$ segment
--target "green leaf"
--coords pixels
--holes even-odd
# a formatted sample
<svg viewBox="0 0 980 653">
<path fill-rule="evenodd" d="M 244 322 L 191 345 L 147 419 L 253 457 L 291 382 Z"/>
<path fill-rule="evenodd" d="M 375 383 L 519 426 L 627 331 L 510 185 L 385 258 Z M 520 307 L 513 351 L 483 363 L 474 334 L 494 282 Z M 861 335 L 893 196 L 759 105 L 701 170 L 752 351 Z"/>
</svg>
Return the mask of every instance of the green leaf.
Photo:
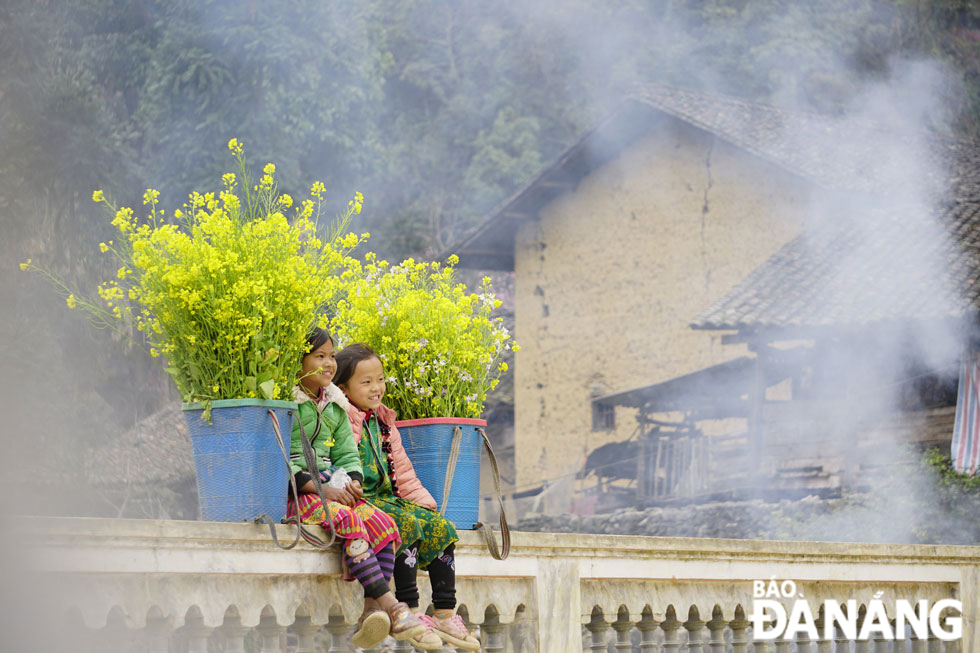
<svg viewBox="0 0 980 653">
<path fill-rule="evenodd" d="M 259 384 L 259 388 L 263 396 L 267 399 L 272 399 L 275 386 L 274 380 L 269 380 Z"/>
<path fill-rule="evenodd" d="M 257 387 L 256 380 L 255 376 L 248 376 L 244 378 L 244 382 L 247 389 L 252 392 L 255 392 Z"/>
</svg>

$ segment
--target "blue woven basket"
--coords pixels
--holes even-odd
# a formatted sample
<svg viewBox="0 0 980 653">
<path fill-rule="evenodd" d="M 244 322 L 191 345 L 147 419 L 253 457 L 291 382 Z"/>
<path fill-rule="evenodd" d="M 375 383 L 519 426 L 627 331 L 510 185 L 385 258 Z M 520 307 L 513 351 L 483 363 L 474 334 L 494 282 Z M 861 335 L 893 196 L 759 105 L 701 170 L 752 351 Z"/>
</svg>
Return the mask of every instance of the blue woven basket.
<svg viewBox="0 0 980 653">
<path fill-rule="evenodd" d="M 287 453 L 296 403 L 255 399 L 233 399 L 212 401 L 211 425 L 202 419 L 203 403 L 183 404 L 193 450 L 202 520 L 227 522 L 250 521 L 264 513 L 277 523 L 285 517 L 289 470 L 275 435 L 272 417 L 267 413 L 270 408 L 278 419 Z"/>
<path fill-rule="evenodd" d="M 462 439 L 445 513 L 445 517 L 459 529 L 473 529 L 479 518 L 481 455 L 483 440 L 476 428 L 486 426 L 486 420 L 462 418 L 431 418 L 396 422 L 406 452 L 419 479 L 436 501 L 437 508 L 442 506 L 448 465 L 455 426 L 460 426 L 462 430 Z"/>
</svg>

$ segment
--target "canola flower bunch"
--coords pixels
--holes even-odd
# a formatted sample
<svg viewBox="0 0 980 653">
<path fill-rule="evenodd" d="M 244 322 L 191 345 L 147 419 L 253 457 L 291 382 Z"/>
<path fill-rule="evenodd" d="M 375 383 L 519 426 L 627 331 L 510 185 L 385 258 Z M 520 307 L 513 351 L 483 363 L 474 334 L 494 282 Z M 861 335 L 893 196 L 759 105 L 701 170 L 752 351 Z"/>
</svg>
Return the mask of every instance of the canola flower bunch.
<svg viewBox="0 0 980 653">
<path fill-rule="evenodd" d="M 295 205 L 290 195 L 278 193 L 274 164 L 268 163 L 257 183 L 253 183 L 241 144 L 234 138 L 228 144 L 240 172 L 223 174 L 221 191 L 190 194 L 188 201 L 170 215 L 158 208 L 159 193 L 151 188 L 142 196 L 149 215 L 141 220 L 130 207 L 117 208 L 98 190 L 92 200 L 105 205 L 119 234 L 116 239 L 99 245 L 102 253 L 115 259 L 116 275 L 98 286 L 98 299 L 78 296 L 52 274 L 28 261 L 21 268 L 38 270 L 63 291 L 69 308 L 84 309 L 94 326 L 110 328 L 124 335 L 142 332 L 148 354 L 167 360 L 166 371 L 172 376 L 185 402 L 238 398 L 286 399 L 296 380 L 296 373 L 306 349 L 305 335 L 312 324 L 326 325 L 323 309 L 335 302 L 343 292 L 339 272 L 353 260 L 348 253 L 369 235 L 346 233 L 353 216 L 361 211 L 362 197 L 359 192 L 349 203 L 346 213 L 322 228 L 319 222 L 325 188 L 319 181 L 313 185 L 310 197 Z"/>
<path fill-rule="evenodd" d="M 508 365 L 500 359 L 506 351 L 519 349 L 500 319 L 491 315 L 500 304 L 493 294 L 490 277 L 484 277 L 477 293 L 471 293 L 455 278 L 454 267 L 459 258 L 452 256 L 445 266 L 408 259 L 394 267 L 369 252 L 362 263 L 350 266 L 342 276 L 346 284 L 346 296 L 337 303 L 337 316 L 331 324 L 340 343 L 365 342 L 378 352 L 384 364 L 387 389 L 384 402 L 403 419 L 434 417 L 480 417 L 489 391 L 496 387 Z"/>
</svg>

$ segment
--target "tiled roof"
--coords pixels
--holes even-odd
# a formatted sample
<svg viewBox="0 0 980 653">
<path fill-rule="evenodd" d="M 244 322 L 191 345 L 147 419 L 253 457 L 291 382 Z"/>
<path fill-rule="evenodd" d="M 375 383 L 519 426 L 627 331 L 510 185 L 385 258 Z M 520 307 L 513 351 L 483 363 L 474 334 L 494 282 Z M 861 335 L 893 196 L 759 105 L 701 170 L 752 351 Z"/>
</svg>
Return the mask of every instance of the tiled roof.
<svg viewBox="0 0 980 653">
<path fill-rule="evenodd" d="M 788 243 L 720 300 L 696 318 L 691 327 L 703 329 L 759 329 L 858 325 L 891 320 L 958 318 L 980 311 L 980 201 L 963 201 L 952 205 L 937 218 L 930 212 L 867 210 L 844 224 L 829 224 L 810 230 Z"/>
<path fill-rule="evenodd" d="M 825 188 L 863 192 L 890 193 L 890 188 L 914 185 L 919 194 L 942 204 L 965 199 L 980 199 L 980 148 L 975 144 L 946 140 L 911 130 L 906 126 L 888 126 L 859 118 L 834 116 L 781 108 L 731 97 L 656 85 L 643 85 L 632 88 L 615 111 L 552 161 L 535 179 L 488 214 L 487 218 L 440 256 L 444 258 L 453 252 L 461 257 L 461 267 L 513 269 L 514 235 L 520 223 L 535 216 L 539 207 L 574 187 L 575 181 L 604 163 L 641 136 L 664 113 L 692 125 Z"/>
<path fill-rule="evenodd" d="M 859 117 L 830 115 L 798 110 L 788 110 L 735 98 L 655 85 L 635 86 L 629 97 L 702 129 L 747 151 L 828 188 L 864 191 L 887 191 L 896 185 L 905 186 L 912 177 L 918 187 L 931 195 L 951 199 L 947 190 L 948 168 L 962 162 L 978 162 L 976 147 L 937 138 L 903 124 L 887 125 Z M 958 185 L 968 185 L 970 197 L 980 197 L 980 173 L 975 165 L 967 165 L 951 175 Z"/>
<path fill-rule="evenodd" d="M 113 440 L 110 444 L 88 452 L 85 462 L 85 473 L 91 483 L 102 485 L 189 482 L 194 483 L 195 474 L 191 445 L 184 416 L 178 404 L 172 404 L 143 419 L 133 428 Z"/>
<path fill-rule="evenodd" d="M 848 209 L 822 208 L 817 225 L 786 245 L 724 297 L 696 318 L 691 326 L 706 329 L 748 329 L 865 324 L 885 320 L 959 317 L 980 310 L 980 251 L 980 144 L 930 135 L 901 124 L 885 125 L 859 118 L 792 111 L 736 99 L 659 86 L 636 87 L 630 97 L 705 130 L 745 150 L 830 189 L 861 192 L 865 199 L 842 202 Z M 939 211 L 911 208 L 922 203 L 942 207 Z"/>
</svg>

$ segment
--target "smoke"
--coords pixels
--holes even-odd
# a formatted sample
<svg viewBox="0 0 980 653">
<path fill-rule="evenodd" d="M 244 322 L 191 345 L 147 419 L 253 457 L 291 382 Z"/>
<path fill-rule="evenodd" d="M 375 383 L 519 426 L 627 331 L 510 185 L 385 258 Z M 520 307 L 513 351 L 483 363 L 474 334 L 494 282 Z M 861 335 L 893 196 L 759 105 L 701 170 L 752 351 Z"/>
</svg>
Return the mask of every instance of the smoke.
<svg viewBox="0 0 980 653">
<path fill-rule="evenodd" d="M 200 40 L 164 42 L 170 57 L 155 74 L 174 83 L 133 86 L 147 60 L 119 61 L 101 53 L 92 59 L 109 71 L 107 111 L 65 112 L 65 93 L 43 95 L 32 132 L 40 138 L 56 116 L 59 139 L 46 146 L 61 172 L 86 169 L 75 191 L 84 195 L 122 166 L 125 198 L 163 176 L 171 201 L 224 169 L 192 146 L 203 140 L 214 153 L 233 135 L 253 144 L 257 162 L 273 151 L 287 186 L 304 184 L 301 173 L 332 181 L 339 194 L 364 189 L 380 240 L 394 249 L 392 233 L 420 215 L 436 225 L 458 219 L 457 234 L 481 209 L 460 202 L 459 196 L 492 205 L 533 177 L 532 163 L 549 160 L 620 103 L 627 88 L 655 82 L 711 95 L 747 96 L 807 115 L 815 111 L 831 128 L 826 139 L 799 141 L 800 132 L 788 127 L 776 135 L 787 151 L 814 152 L 833 162 L 810 199 L 800 257 L 836 249 L 843 231 L 848 241 L 832 267 L 810 280 L 823 287 L 811 295 L 838 299 L 843 312 L 887 313 L 927 289 L 935 303 L 913 320 L 852 325 L 820 346 L 822 382 L 855 390 L 855 400 L 837 404 L 835 446 L 847 450 L 851 433 L 867 430 L 904 403 L 902 377 L 954 369 L 967 334 L 958 321 L 928 319 L 959 301 L 946 269 L 946 226 L 937 222 L 939 207 L 949 196 L 948 151 L 936 151 L 936 134 L 950 133 L 962 91 L 945 63 L 902 50 L 900 6 L 870 0 L 719 2 L 576 2 L 428 3 L 407 10 L 388 3 L 363 3 L 355 9 L 318 10 L 305 21 L 250 3 L 212 2 L 199 5 L 145 3 L 110 13 L 121 37 L 139 39 L 158 19 L 202 26 Z M 122 354 L 108 361 L 92 343 L 106 334 L 92 333 L 40 284 L 24 285 L 15 264 L 48 247 L 50 257 L 65 256 L 71 275 L 92 264 L 81 255 L 105 235 L 90 228 L 105 221 L 89 208 L 35 232 L 7 200 L 1 218 L 23 235 L 5 247 L 3 341 L 3 378 L 9 444 L 20 453 L 12 467 L 24 471 L 41 441 L 60 450 L 57 484 L 80 478 L 72 463 L 164 403 L 160 374 Z M 106 125 L 143 94 L 152 98 L 147 132 L 112 135 Z M 17 511 L 29 500 L 57 513 L 57 501 L 38 500 L 29 478 L 13 482 L 7 495 Z M 219 128 L 201 122 L 201 106 L 220 101 Z M 254 98 L 243 92 L 258 76 L 277 90 Z M 691 287 L 709 286 L 720 297 L 728 289 L 709 285 L 692 261 Z M 908 479 L 908 496 L 927 496 L 928 482 Z M 468 169 L 480 141 L 480 161 L 500 178 Z M 51 32 L 34 45 L 69 47 Z M 40 160 L 25 177 L 43 178 L 50 173 Z M 194 68 L 177 68 L 192 54 L 204 52 Z M 533 152 L 515 151 L 521 138 L 534 141 Z M 97 169 L 91 166 L 92 143 L 99 143 Z M 6 126 L 2 142 L 20 145 Z M 89 77 L 72 74 L 76 92 Z M 59 227 L 72 227 L 62 242 L 55 240 Z M 840 315 L 825 314 L 826 326 L 839 324 Z M 404 238 L 423 250 L 432 243 Z M 330 35 L 319 42 L 306 38 L 311 33 Z M 305 122 L 320 117 L 314 133 Z M 129 153 L 113 165 L 116 150 Z"/>
<path fill-rule="evenodd" d="M 824 517 L 797 531 L 813 538 L 913 542 L 939 536 L 967 542 L 970 529 L 938 535 L 924 527 L 957 517 L 941 514 L 934 472 L 912 463 L 922 455 L 909 446 L 909 436 L 929 433 L 918 395 L 925 385 L 950 387 L 972 332 L 967 305 L 950 262 L 956 260 L 959 246 L 950 230 L 957 217 L 952 199 L 970 197 L 951 138 L 964 92 L 955 71 L 943 60 L 889 46 L 908 17 L 892 4 L 847 0 L 830 3 L 766 2 L 719 5 L 713 10 L 681 2 L 656 3 L 649 11 L 619 7 L 597 16 L 574 4 L 537 3 L 526 11 L 531 30 L 567 47 L 577 66 L 570 78 L 588 81 L 590 107 L 602 115 L 622 97 L 611 89 L 654 82 L 697 91 L 705 96 L 750 96 L 785 110 L 792 119 L 769 135 L 764 152 L 786 151 L 782 164 L 804 161 L 802 174 L 814 184 L 800 238 L 785 250 L 800 266 L 782 271 L 775 267 L 765 281 L 773 284 L 788 332 L 760 342 L 809 350 L 793 374 L 793 401 L 779 402 L 778 433 L 768 433 L 770 442 L 798 438 L 764 465 L 748 464 L 748 487 L 770 487 L 778 468 L 824 464 L 843 486 L 865 492 L 855 506 Z M 711 273 L 692 261 L 689 279 L 694 293 Z M 739 398 L 750 391 L 744 378 L 721 394 Z M 611 152 L 594 151 L 596 159 L 607 160 Z M 778 278 L 780 272 L 800 275 L 789 280 Z M 754 297 L 765 302 L 766 288 Z"/>
</svg>

